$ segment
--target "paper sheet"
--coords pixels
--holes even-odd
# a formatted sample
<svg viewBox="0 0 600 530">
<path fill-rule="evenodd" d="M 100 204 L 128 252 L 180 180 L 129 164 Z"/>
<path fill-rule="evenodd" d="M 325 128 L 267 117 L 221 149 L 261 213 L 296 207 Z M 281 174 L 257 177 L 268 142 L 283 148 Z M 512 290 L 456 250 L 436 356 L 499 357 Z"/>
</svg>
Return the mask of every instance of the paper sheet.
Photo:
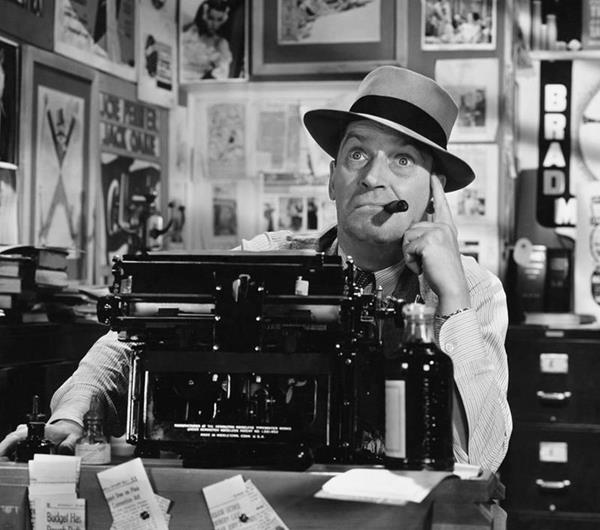
<svg viewBox="0 0 600 530">
<path fill-rule="evenodd" d="M 113 517 L 113 528 L 120 530 L 168 530 L 167 523 L 156 499 L 147 475 L 140 458 L 132 460 L 98 473 L 97 476 Z"/>
</svg>

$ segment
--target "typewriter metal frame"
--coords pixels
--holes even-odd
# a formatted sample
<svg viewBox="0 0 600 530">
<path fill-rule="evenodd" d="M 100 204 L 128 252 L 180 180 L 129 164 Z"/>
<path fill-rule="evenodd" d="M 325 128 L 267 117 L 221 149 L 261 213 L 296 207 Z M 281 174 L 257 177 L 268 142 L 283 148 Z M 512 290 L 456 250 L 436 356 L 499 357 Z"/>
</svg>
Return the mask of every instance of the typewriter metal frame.
<svg viewBox="0 0 600 530">
<path fill-rule="evenodd" d="M 290 251 L 267 253 L 232 251 L 195 254 L 152 254 L 129 256 L 114 259 L 112 293 L 98 302 L 98 320 L 109 324 L 132 349 L 128 399 L 127 439 L 138 446 L 138 453 L 172 450 L 183 454 L 185 465 L 208 467 L 230 465 L 261 464 L 292 468 L 305 468 L 314 460 L 335 463 L 378 462 L 377 454 L 363 450 L 358 424 L 358 413 L 365 391 L 361 386 L 380 359 L 383 321 L 391 318 L 398 322 L 402 300 L 382 300 L 381 293 L 366 295 L 353 284 L 354 267 L 350 257 L 344 270 L 340 256 Z M 298 291 L 297 280 L 308 281 L 308 294 Z M 182 421 L 172 415 L 181 410 Z"/>
</svg>

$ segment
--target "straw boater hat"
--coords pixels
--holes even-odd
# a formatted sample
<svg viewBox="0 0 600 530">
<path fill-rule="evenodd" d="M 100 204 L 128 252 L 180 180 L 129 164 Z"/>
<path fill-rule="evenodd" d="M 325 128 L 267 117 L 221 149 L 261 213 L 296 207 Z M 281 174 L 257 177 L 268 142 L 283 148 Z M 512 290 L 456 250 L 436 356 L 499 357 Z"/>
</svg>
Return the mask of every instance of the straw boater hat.
<svg viewBox="0 0 600 530">
<path fill-rule="evenodd" d="M 451 96 L 432 79 L 403 68 L 392 66 L 381 66 L 369 73 L 360 84 L 356 100 L 349 111 L 326 109 L 309 110 L 304 116 L 304 122 L 308 130 L 315 140 L 332 158 L 336 158 L 339 145 L 347 126 L 351 122 L 366 119 L 385 125 L 410 137 L 430 147 L 436 161 L 435 170 L 446 177 L 445 191 L 449 192 L 463 188 L 473 181 L 475 176 L 470 166 L 461 159 L 447 151 L 447 143 L 458 113 L 458 108 Z"/>
</svg>

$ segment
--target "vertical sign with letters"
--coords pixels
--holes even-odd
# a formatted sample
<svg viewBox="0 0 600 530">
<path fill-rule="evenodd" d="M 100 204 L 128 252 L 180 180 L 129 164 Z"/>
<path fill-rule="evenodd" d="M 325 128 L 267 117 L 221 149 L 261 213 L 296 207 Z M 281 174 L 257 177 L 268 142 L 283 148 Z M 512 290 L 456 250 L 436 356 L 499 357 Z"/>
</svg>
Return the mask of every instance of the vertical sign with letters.
<svg viewBox="0 0 600 530">
<path fill-rule="evenodd" d="M 571 155 L 571 134 L 570 127 L 572 67 L 572 61 L 541 61 L 540 115 L 538 143 L 539 153 L 537 192 L 537 219 L 540 224 L 547 227 L 570 227 L 575 226 L 577 213 L 575 196 L 571 191 L 569 172 L 569 163 Z"/>
</svg>

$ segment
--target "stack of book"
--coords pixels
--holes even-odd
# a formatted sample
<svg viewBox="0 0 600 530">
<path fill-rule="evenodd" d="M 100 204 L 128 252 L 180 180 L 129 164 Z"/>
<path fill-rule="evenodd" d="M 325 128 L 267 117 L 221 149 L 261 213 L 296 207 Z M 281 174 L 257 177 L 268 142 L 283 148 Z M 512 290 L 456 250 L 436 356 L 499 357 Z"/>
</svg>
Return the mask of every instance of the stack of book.
<svg viewBox="0 0 600 530">
<path fill-rule="evenodd" d="M 41 321 L 48 321 L 42 303 L 47 294 L 63 290 L 68 286 L 67 263 L 68 250 L 58 247 L 39 247 L 31 245 L 0 245 L 0 309 L 8 316 L 15 317 L 22 322 Z"/>
</svg>

